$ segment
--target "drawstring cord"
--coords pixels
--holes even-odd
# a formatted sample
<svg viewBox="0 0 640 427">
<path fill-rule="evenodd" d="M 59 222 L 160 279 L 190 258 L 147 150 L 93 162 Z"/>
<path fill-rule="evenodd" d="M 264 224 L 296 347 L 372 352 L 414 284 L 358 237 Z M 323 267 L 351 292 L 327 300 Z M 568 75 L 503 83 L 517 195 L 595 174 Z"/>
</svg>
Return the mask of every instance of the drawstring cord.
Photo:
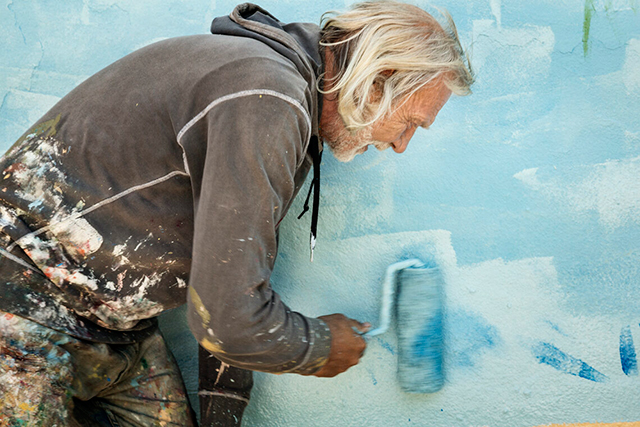
<svg viewBox="0 0 640 427">
<path fill-rule="evenodd" d="M 304 205 L 303 210 L 298 217 L 300 220 L 309 209 L 309 202 L 312 191 L 314 195 L 312 211 L 311 229 L 310 236 L 310 261 L 313 262 L 314 256 L 314 251 L 316 244 L 317 233 L 318 215 L 320 196 L 320 165 L 322 156 L 322 152 L 319 151 L 319 143 L 317 137 L 313 136 L 310 141 L 310 146 L 309 151 L 312 157 L 314 174 Z"/>
</svg>

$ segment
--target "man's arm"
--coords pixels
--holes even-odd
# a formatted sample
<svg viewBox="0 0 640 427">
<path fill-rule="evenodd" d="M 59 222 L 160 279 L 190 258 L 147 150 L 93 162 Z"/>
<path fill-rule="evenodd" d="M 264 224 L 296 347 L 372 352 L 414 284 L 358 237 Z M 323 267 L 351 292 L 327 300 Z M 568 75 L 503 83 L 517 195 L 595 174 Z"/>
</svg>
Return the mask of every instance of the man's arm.
<svg viewBox="0 0 640 427">
<path fill-rule="evenodd" d="M 321 319 L 309 318 L 290 310 L 272 289 L 269 282 L 277 251 L 276 226 L 284 215 L 295 192 L 294 175 L 306 156 L 305 141 L 309 140 L 309 118 L 301 106 L 284 97 L 264 93 L 230 98 L 207 113 L 182 140 L 193 181 L 199 190 L 194 194 L 196 215 L 192 270 L 190 275 L 189 318 L 191 329 L 202 346 L 226 363 L 242 368 L 276 373 L 289 372 L 312 374 L 324 366 L 331 352 L 338 358 L 347 350 L 332 342 L 330 326 Z M 208 143 L 205 158 L 196 158 L 198 151 L 194 145 L 202 142 L 205 137 Z M 348 322 L 334 321 L 345 329 Z M 355 348 L 352 352 L 359 356 L 363 349 Z M 336 375 L 335 366 L 330 373 Z"/>
<path fill-rule="evenodd" d="M 360 323 L 341 314 L 333 314 L 320 317 L 330 328 L 332 338 L 331 343 L 331 349 L 327 361 L 320 370 L 316 371 L 312 375 L 319 377 L 333 377 L 345 371 L 358 363 L 366 348 L 366 343 L 361 334 L 367 332 L 372 326 L 368 323 Z"/>
</svg>

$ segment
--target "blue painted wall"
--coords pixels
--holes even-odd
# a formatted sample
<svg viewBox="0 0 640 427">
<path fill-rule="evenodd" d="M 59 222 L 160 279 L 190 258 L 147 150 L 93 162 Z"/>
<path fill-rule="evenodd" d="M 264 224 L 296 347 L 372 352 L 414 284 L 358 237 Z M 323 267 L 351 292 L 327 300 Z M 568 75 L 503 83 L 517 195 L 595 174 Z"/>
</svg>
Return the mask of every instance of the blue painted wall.
<svg viewBox="0 0 640 427">
<path fill-rule="evenodd" d="M 366 426 L 536 425 L 546 423 L 640 421 L 640 387 L 634 342 L 640 341 L 640 0 L 568 0 L 564 1 L 444 0 L 438 3 L 455 17 L 461 37 L 471 51 L 478 79 L 471 97 L 453 99 L 446 105 L 431 130 L 418 132 L 404 155 L 371 151 L 344 165 L 325 155 L 319 241 L 314 264 L 307 262 L 308 222 L 289 217 L 282 227 L 281 250 L 273 283 L 292 307 L 309 315 L 340 312 L 376 323 L 379 284 L 386 266 L 404 256 L 419 256 L 437 261 L 445 272 L 447 300 L 447 386 L 435 396 L 407 396 L 400 391 L 395 378 L 396 344 L 394 331 L 373 340 L 361 365 L 330 381 L 294 376 L 257 375 L 254 397 L 246 416 L 246 426 Z M 212 17 L 230 12 L 236 3 L 226 0 L 2 0 L 0 6 L 0 149 L 4 150 L 53 103 L 89 75 L 139 47 L 161 38 L 206 32 Z M 260 4 L 285 21 L 317 21 L 324 10 L 345 8 L 342 1 L 266 0 Z M 176 349 L 190 387 L 194 388 L 193 339 L 173 322 L 184 314 L 179 310 L 165 317 L 165 331 Z"/>
</svg>

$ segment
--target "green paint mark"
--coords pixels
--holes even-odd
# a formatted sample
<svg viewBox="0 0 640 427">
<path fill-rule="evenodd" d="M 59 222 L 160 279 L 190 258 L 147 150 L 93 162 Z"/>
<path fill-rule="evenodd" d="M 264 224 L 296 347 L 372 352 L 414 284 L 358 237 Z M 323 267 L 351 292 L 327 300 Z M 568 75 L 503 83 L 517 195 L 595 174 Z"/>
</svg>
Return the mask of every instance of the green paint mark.
<svg viewBox="0 0 640 427">
<path fill-rule="evenodd" d="M 595 12 L 594 0 L 585 0 L 584 14 L 583 31 L 583 39 L 582 37 L 584 57 L 586 57 L 588 53 L 589 47 L 589 38 L 591 22 L 592 17 Z"/>
<path fill-rule="evenodd" d="M 629 0 L 630 6 L 634 13 L 637 13 L 639 4 L 639 1 L 637 0 Z"/>
<path fill-rule="evenodd" d="M 147 369 L 149 365 L 148 364 L 148 363 L 145 358 L 142 358 L 141 361 L 141 363 L 144 369 Z"/>
<path fill-rule="evenodd" d="M 37 136 L 41 136 L 45 138 L 51 137 L 55 135 L 57 131 L 57 126 L 61 118 L 61 115 L 59 115 L 55 118 L 36 125 L 30 129 L 27 133 L 18 140 L 15 145 L 21 144 L 24 140 Z"/>
</svg>

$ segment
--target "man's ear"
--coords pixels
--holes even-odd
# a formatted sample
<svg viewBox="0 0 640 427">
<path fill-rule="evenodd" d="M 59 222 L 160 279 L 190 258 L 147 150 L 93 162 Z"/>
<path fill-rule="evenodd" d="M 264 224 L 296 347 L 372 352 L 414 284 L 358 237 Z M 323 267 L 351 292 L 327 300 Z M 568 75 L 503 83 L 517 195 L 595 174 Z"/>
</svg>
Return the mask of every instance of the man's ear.
<svg viewBox="0 0 640 427">
<path fill-rule="evenodd" d="M 397 71 L 393 70 L 385 70 L 380 73 L 380 75 L 381 75 L 386 79 L 392 76 Z"/>
<path fill-rule="evenodd" d="M 371 90 L 369 94 L 369 103 L 374 104 L 379 103 L 384 91 L 384 86 L 388 78 L 392 76 L 395 72 L 395 70 L 385 70 L 380 72 L 374 81 Z"/>
</svg>

